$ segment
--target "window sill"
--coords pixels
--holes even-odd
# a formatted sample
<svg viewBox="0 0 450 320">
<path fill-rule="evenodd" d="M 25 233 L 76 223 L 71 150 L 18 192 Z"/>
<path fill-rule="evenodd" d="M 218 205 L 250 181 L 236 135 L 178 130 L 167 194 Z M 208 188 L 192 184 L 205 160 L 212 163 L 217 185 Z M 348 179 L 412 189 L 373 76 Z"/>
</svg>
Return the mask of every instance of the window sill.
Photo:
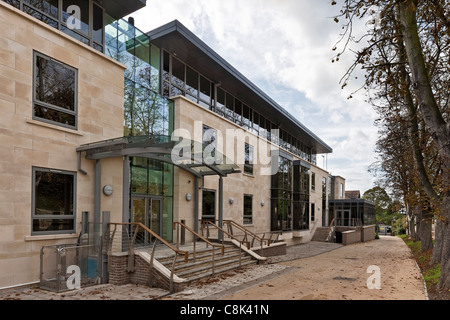
<svg viewBox="0 0 450 320">
<path fill-rule="evenodd" d="M 64 132 L 80 136 L 84 136 L 83 134 L 78 132 L 78 131 L 66 128 L 51 124 L 47 123 L 32 119 L 26 118 L 25 121 L 30 124 L 40 126 L 47 128 Z"/>
<path fill-rule="evenodd" d="M 247 173 L 243 172 L 242 173 L 243 175 L 249 177 L 254 178 L 256 177 L 252 174 Z"/>
<path fill-rule="evenodd" d="M 57 234 L 55 235 L 49 235 L 29 236 L 25 236 L 24 239 L 26 242 L 35 241 L 43 241 L 56 240 L 73 239 L 77 239 L 79 235 L 75 234 Z"/>
</svg>

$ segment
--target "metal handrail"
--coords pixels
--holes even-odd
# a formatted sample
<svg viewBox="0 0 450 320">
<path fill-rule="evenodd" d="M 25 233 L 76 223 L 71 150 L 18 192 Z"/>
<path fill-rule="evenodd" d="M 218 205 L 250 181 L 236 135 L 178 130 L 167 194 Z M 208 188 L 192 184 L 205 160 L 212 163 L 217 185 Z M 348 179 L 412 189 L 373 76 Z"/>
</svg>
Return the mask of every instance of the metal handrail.
<svg viewBox="0 0 450 320">
<path fill-rule="evenodd" d="M 330 242 L 330 240 L 334 240 L 334 235 L 336 226 L 334 225 L 335 219 L 333 218 L 330 224 L 330 226 L 328 230 L 327 241 L 328 242 Z"/>
<path fill-rule="evenodd" d="M 177 240 L 177 249 L 179 249 L 180 241 L 180 228 L 183 228 L 191 233 L 200 240 L 206 243 L 206 246 L 210 245 L 212 248 L 212 276 L 216 275 L 215 274 L 215 248 L 219 247 L 221 250 L 221 255 L 223 256 L 225 252 L 225 248 L 224 245 L 214 244 L 187 226 L 183 223 L 179 222 L 173 222 L 173 227 L 174 231 L 176 228 Z M 193 253 L 194 261 L 196 261 L 196 241 L 194 241 L 193 244 L 194 249 Z"/>
<path fill-rule="evenodd" d="M 174 259 L 172 264 L 170 278 L 170 292 L 174 292 L 174 270 L 178 256 L 179 255 L 184 255 L 184 262 L 188 263 L 189 251 L 180 250 L 174 247 L 150 229 L 141 223 L 108 223 L 108 229 L 111 225 L 115 226 L 113 234 L 109 240 L 110 246 L 108 253 L 112 253 L 111 246 L 116 230 L 117 226 L 132 226 L 136 227 L 132 239 L 134 240 L 130 243 L 129 250 L 129 264 L 128 268 L 131 272 L 134 268 L 134 253 L 136 238 L 140 227 L 146 232 L 150 234 L 155 240 L 154 242 L 150 260 L 149 272 L 151 273 L 153 266 L 155 258 L 154 259 L 157 243 L 159 242 L 163 244 L 175 253 Z"/>
<path fill-rule="evenodd" d="M 233 226 L 244 232 L 245 236 L 244 235 L 244 239 L 247 239 L 247 235 L 251 236 L 253 238 L 251 242 L 251 246 L 253 247 L 255 240 L 259 241 L 261 245 L 261 249 L 263 249 L 264 242 L 265 244 L 266 242 L 269 247 L 271 243 L 271 239 L 265 239 L 260 237 L 246 228 L 232 220 L 224 220 L 223 223 L 229 225 L 229 231 L 230 229 L 232 234 L 233 234 L 231 226 Z"/>
<path fill-rule="evenodd" d="M 206 224 L 207 236 L 208 239 L 209 235 L 209 227 L 210 225 L 220 231 L 224 234 L 228 235 L 229 238 L 236 240 L 239 244 L 239 267 L 241 267 L 241 266 L 242 246 L 243 242 L 228 232 L 221 228 L 211 221 L 209 220 L 206 220 L 202 221 L 202 233 L 205 226 Z M 245 241 L 247 244 L 247 248 L 250 249 L 250 243 L 246 241 Z M 222 239 L 218 239 L 218 240 L 223 242 L 223 237 Z"/>
</svg>

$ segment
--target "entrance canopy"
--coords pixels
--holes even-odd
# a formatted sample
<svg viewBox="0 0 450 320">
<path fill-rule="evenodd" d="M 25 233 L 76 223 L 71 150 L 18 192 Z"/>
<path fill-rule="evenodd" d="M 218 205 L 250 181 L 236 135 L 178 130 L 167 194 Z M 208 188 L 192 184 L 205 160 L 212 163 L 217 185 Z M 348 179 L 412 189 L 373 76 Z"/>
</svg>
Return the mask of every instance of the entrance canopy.
<svg viewBox="0 0 450 320">
<path fill-rule="evenodd" d="M 81 162 L 81 153 L 86 153 L 86 159 L 95 160 L 118 157 L 137 157 L 153 159 L 168 163 L 181 168 L 200 178 L 206 176 L 215 175 L 226 177 L 227 175 L 241 172 L 239 166 L 234 163 L 229 159 L 215 150 L 213 150 L 213 159 L 204 157 L 205 149 L 207 146 L 195 141 L 184 139 L 177 141 L 172 141 L 172 137 L 152 135 L 153 136 L 125 137 L 88 144 L 80 146 L 77 150 L 79 157 L 79 167 Z"/>
</svg>

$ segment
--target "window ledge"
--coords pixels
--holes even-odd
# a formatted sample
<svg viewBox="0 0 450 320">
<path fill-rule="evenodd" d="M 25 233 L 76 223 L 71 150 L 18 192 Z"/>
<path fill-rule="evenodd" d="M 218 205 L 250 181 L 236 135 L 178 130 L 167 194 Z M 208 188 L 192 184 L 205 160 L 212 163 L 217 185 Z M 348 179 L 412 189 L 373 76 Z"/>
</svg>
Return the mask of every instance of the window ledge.
<svg viewBox="0 0 450 320">
<path fill-rule="evenodd" d="M 47 128 L 64 132 L 80 136 L 84 136 L 83 134 L 78 132 L 78 131 L 54 125 L 40 121 L 28 118 L 26 118 L 25 121 L 30 124 L 35 125 L 41 126 Z"/>
<path fill-rule="evenodd" d="M 247 173 L 243 172 L 242 173 L 243 175 L 249 177 L 254 178 L 256 177 L 252 174 Z"/>
<path fill-rule="evenodd" d="M 75 234 L 57 234 L 55 235 L 47 235 L 29 236 L 25 236 L 24 239 L 26 242 L 33 241 L 41 241 L 56 240 L 73 239 L 77 239 L 79 235 Z"/>
</svg>

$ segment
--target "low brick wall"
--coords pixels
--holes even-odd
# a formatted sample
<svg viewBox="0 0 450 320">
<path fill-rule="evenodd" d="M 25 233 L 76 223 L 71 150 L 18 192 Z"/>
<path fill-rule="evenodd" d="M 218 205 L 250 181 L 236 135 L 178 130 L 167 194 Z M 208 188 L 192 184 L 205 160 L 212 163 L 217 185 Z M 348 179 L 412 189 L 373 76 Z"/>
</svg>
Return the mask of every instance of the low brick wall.
<svg viewBox="0 0 450 320">
<path fill-rule="evenodd" d="M 134 255 L 134 271 L 128 272 L 128 261 L 129 255 L 124 253 L 122 254 L 114 254 L 109 257 L 109 262 L 110 266 L 109 271 L 109 283 L 118 286 L 129 284 L 133 284 L 146 285 L 152 287 L 170 290 L 170 279 L 169 279 L 161 274 L 154 268 L 150 271 L 150 267 L 148 262 L 138 255 Z M 184 287 L 180 284 L 174 283 L 174 291 L 177 292 L 181 291 Z"/>
</svg>

